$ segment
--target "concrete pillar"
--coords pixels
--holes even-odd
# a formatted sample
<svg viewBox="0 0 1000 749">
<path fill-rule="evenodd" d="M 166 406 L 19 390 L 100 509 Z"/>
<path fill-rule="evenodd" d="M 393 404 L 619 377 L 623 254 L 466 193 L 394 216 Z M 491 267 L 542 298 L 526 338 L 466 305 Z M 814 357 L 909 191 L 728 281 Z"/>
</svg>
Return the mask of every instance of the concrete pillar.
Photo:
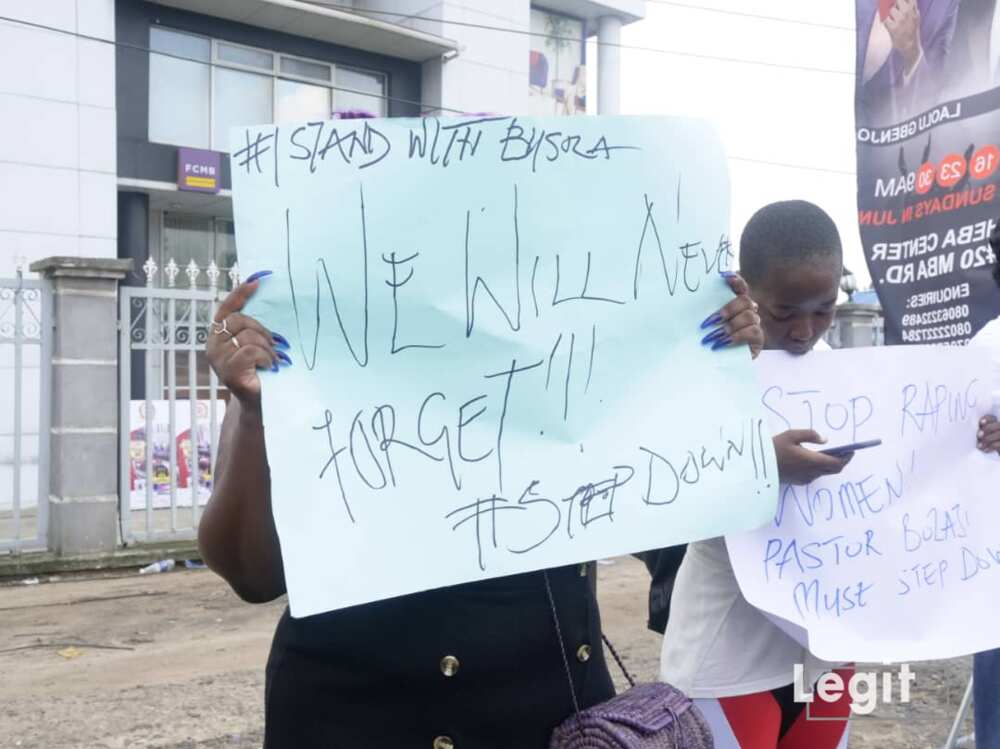
<svg viewBox="0 0 1000 749">
<path fill-rule="evenodd" d="M 620 115 L 621 57 L 621 36 L 622 20 L 616 16 L 603 16 L 598 19 L 598 115 Z"/>
<path fill-rule="evenodd" d="M 131 269 L 131 260 L 54 257 L 34 262 L 30 268 L 51 281 L 53 289 L 53 340 L 49 484 L 50 488 L 48 538 L 49 550 L 61 555 L 114 551 L 118 541 L 118 365 L 117 326 L 118 286 Z"/>
</svg>

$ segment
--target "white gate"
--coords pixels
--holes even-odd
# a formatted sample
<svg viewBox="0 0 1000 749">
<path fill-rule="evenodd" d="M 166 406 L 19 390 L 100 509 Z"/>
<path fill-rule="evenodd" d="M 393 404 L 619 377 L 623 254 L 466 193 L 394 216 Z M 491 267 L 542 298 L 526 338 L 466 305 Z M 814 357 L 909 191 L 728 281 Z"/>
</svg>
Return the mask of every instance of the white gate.
<svg viewBox="0 0 1000 749">
<path fill-rule="evenodd" d="M 46 281 L 25 280 L 20 275 L 15 279 L 0 279 L 0 551 L 11 553 L 46 549 L 49 484 L 48 464 L 50 424 L 52 332 L 52 304 L 51 289 Z"/>
<path fill-rule="evenodd" d="M 185 269 L 187 288 L 175 287 L 180 269 L 172 259 L 161 271 L 151 258 L 143 267 L 147 281 L 146 287 L 122 287 L 120 298 L 120 519 L 123 544 L 194 538 L 202 508 L 211 491 L 220 424 L 225 407 L 224 392 L 207 363 L 204 349 L 221 292 L 218 284 L 221 273 L 213 262 L 205 271 L 206 287 L 197 286 L 203 271 L 192 261 Z M 233 268 L 227 276 L 233 285 L 238 281 L 238 268 Z M 166 287 L 155 286 L 160 275 Z"/>
</svg>

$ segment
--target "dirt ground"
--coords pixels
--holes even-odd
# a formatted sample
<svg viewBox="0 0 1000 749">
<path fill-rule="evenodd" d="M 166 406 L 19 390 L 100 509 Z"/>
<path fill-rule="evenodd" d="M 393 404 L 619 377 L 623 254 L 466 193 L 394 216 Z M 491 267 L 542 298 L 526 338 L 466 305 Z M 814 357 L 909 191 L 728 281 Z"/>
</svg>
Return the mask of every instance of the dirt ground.
<svg viewBox="0 0 1000 749">
<path fill-rule="evenodd" d="M 156 747 L 160 749 L 181 749 L 261 746 L 263 669 L 273 630 L 284 603 L 251 606 L 243 603 L 211 572 L 183 570 L 152 576 L 77 577 L 0 587 L 0 747 L 89 748 Z M 917 676 L 911 704 L 879 707 L 873 715 L 852 719 L 850 746 L 866 749 L 904 749 L 942 746 L 969 676 L 968 658 L 911 665 Z M 644 629 L 648 579 L 644 567 L 630 558 L 600 565 L 600 595 L 606 633 L 639 679 L 653 679 L 657 670 L 660 637 Z"/>
</svg>

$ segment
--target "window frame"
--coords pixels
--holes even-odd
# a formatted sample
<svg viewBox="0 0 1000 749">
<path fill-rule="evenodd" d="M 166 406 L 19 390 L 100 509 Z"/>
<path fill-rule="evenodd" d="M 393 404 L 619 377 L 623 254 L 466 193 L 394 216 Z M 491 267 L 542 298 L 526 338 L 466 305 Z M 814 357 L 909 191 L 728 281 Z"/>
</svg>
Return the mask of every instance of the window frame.
<svg viewBox="0 0 1000 749">
<path fill-rule="evenodd" d="M 209 65 L 208 114 L 208 131 L 204 136 L 210 150 L 212 146 L 212 142 L 214 83 L 214 69 L 215 40 L 211 37 L 205 35 L 160 24 L 152 24 L 148 39 L 148 53 L 151 59 L 155 54 L 166 58 L 198 65 Z M 153 29 L 158 29 L 176 34 L 189 36 L 207 41 L 209 45 L 209 57 L 208 61 L 182 57 L 171 53 L 153 50 Z M 151 143 L 158 143 L 180 147 L 193 147 L 172 142 L 154 141 L 150 136 L 151 125 L 149 116 L 150 112 L 149 102 L 153 92 L 150 70 L 152 66 L 150 63 L 147 67 L 147 106 L 146 138 Z"/>
<path fill-rule="evenodd" d="M 336 85 L 336 71 L 337 67 L 347 70 L 379 78 L 382 82 L 382 94 L 379 98 L 385 102 L 385 112 L 384 116 L 388 117 L 388 103 L 390 99 L 389 92 L 389 75 L 383 71 L 379 71 L 375 69 L 350 65 L 339 65 L 334 68 L 331 82 L 334 92 L 344 90 Z M 370 96 L 370 95 L 360 91 L 361 95 Z M 347 91 L 353 93 L 353 88 Z"/>
<path fill-rule="evenodd" d="M 207 40 L 210 44 L 210 57 L 208 63 L 191 60 L 195 64 L 208 64 L 210 68 L 208 97 L 209 125 L 207 141 L 211 150 L 229 154 L 228 144 L 216 144 L 215 139 L 216 106 L 215 101 L 217 71 L 222 68 L 270 77 L 272 81 L 271 101 L 272 119 L 277 121 L 279 114 L 279 80 L 298 82 L 326 88 L 330 94 L 330 110 L 327 117 L 332 117 L 336 109 L 337 94 L 342 89 L 337 84 L 337 69 L 341 68 L 378 78 L 381 82 L 382 98 L 387 101 L 389 77 L 385 72 L 358 66 L 344 65 L 294 54 L 277 51 L 208 36 L 199 33 L 164 25 L 156 24 L 150 26 L 150 31 L 156 28 L 175 33 Z M 272 55 L 272 64 L 270 68 L 241 64 L 222 59 L 219 55 L 219 45 L 227 46 Z M 328 80 L 319 79 L 282 71 L 281 64 L 283 58 L 325 67 L 331 72 Z M 149 53 L 169 56 L 169 53 L 153 51 L 151 39 Z M 186 147 L 181 144 L 169 143 L 168 145 Z M 389 109 L 386 104 L 385 109 L 387 115 Z M 147 140 L 149 135 L 147 124 Z"/>
</svg>

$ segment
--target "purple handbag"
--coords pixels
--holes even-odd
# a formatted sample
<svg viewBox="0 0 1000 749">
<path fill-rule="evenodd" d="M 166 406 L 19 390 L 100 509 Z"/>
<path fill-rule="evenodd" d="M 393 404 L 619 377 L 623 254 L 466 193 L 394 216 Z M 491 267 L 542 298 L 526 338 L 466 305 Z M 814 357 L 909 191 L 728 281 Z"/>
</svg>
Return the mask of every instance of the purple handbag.
<svg viewBox="0 0 1000 749">
<path fill-rule="evenodd" d="M 549 749 L 715 749 L 711 731 L 703 715 L 689 698 L 667 683 L 657 682 L 637 685 L 608 639 L 602 635 L 603 640 L 630 685 L 629 689 L 607 701 L 584 710 L 580 709 L 568 662 L 554 601 L 547 573 L 543 573 L 557 635 L 576 713 L 555 729 L 550 739 Z"/>
</svg>

